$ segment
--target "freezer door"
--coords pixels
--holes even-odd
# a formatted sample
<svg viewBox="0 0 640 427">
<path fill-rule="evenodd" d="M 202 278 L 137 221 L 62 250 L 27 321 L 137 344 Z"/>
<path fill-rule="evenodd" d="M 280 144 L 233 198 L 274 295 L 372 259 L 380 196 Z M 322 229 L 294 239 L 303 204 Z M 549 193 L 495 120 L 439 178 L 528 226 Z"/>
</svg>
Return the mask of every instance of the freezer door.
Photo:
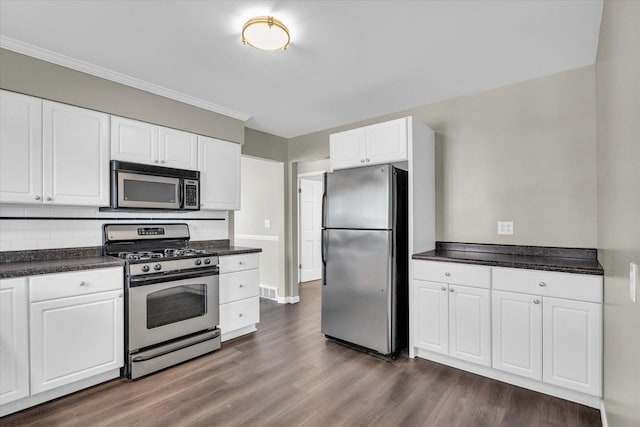
<svg viewBox="0 0 640 427">
<path fill-rule="evenodd" d="M 376 229 L 390 229 L 392 225 L 392 206 L 391 199 L 392 167 L 388 165 L 380 165 L 376 166 L 340 170 L 326 174 L 323 227 L 328 228 Z"/>
<path fill-rule="evenodd" d="M 391 354 L 391 300 L 393 293 L 391 275 L 391 253 L 392 231 L 364 230 L 324 230 L 325 268 L 322 291 L 322 332 L 326 335 L 371 349 L 383 354 Z"/>
</svg>

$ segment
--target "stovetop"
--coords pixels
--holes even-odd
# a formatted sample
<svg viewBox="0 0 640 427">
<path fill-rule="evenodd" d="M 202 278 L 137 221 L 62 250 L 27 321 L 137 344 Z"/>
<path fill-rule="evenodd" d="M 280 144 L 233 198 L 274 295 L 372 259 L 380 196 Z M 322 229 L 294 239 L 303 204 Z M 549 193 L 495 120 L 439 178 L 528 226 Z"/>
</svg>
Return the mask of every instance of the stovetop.
<svg viewBox="0 0 640 427">
<path fill-rule="evenodd" d="M 167 259 L 178 259 L 196 256 L 212 256 L 211 252 L 204 250 L 198 250 L 190 248 L 169 248 L 165 249 L 160 249 L 152 251 L 124 252 L 119 252 L 117 257 L 130 261 L 160 260 Z"/>
</svg>

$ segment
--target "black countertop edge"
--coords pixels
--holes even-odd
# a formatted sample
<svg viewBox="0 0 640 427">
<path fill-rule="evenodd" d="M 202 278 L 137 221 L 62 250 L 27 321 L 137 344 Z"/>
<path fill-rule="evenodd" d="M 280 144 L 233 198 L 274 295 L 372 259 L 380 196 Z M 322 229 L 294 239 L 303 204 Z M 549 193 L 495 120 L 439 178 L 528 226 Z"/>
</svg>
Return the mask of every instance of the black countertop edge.
<svg viewBox="0 0 640 427">
<path fill-rule="evenodd" d="M 95 256 L 91 257 L 70 258 L 58 259 L 53 259 L 34 261 L 13 262 L 0 264 L 0 279 L 59 273 L 73 271 L 124 266 L 125 261 L 118 258 L 106 256 Z"/>
<path fill-rule="evenodd" d="M 472 243 L 448 242 L 436 242 L 436 251 L 453 251 L 476 252 L 495 254 L 501 254 L 544 257 L 554 257 L 593 260 L 597 260 L 597 249 L 535 246 L 494 244 Z"/>
<path fill-rule="evenodd" d="M 189 247 L 195 249 L 212 249 L 222 247 L 230 247 L 230 239 L 220 239 L 218 240 L 210 240 L 192 241 L 194 240 L 189 241 Z"/>
<path fill-rule="evenodd" d="M 527 269 L 556 272 L 561 272 L 577 274 L 604 275 L 603 268 L 596 259 L 574 258 L 552 256 L 532 255 L 522 255 L 517 253 L 491 252 L 481 252 L 437 249 L 430 251 L 414 254 L 411 259 L 445 262 L 471 264 L 498 267 Z"/>
</svg>

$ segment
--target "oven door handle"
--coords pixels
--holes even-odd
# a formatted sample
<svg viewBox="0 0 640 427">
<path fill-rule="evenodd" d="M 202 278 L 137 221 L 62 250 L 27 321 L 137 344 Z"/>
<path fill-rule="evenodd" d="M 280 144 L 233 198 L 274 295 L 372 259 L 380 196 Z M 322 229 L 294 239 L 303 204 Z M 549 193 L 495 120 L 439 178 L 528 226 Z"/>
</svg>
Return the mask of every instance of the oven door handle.
<svg viewBox="0 0 640 427">
<path fill-rule="evenodd" d="M 202 269 L 191 272 L 185 272 L 173 273 L 150 276 L 143 276 L 131 277 L 129 281 L 130 287 L 142 286 L 178 280 L 188 279 L 209 276 L 218 275 L 219 271 L 218 267 L 211 267 L 213 268 Z"/>
</svg>

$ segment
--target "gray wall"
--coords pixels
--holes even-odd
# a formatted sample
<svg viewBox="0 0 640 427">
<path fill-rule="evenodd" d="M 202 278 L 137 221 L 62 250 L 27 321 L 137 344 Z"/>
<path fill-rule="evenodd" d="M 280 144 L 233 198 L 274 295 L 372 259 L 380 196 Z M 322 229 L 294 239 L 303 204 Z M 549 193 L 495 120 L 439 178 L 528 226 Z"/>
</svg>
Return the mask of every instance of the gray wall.
<svg viewBox="0 0 640 427">
<path fill-rule="evenodd" d="M 381 117 L 291 139 L 289 143 L 289 161 L 326 159 L 329 155 L 329 133 L 409 115 L 434 129 L 437 135 L 436 146 L 437 240 L 452 241 L 583 247 L 596 247 L 596 167 L 594 66 L 589 66 L 480 93 L 431 104 Z M 514 220 L 514 236 L 497 236 L 497 220 Z"/>
<path fill-rule="evenodd" d="M 640 264 L 640 22 L 640 1 L 612 1 L 606 0 L 604 6 L 596 68 L 598 183 L 598 236 L 599 258 L 605 270 L 604 341 L 604 398 L 609 426 L 640 426 L 640 302 L 633 304 L 629 297 L 629 262 Z"/>
<path fill-rule="evenodd" d="M 244 143 L 242 147 L 242 154 L 255 157 L 284 162 L 287 162 L 287 139 L 249 128 L 245 128 L 245 134 Z"/>
<path fill-rule="evenodd" d="M 31 95 L 38 97 L 144 121 L 190 132 L 240 143 L 244 142 L 244 122 L 206 110 L 94 76 L 0 48 L 0 88 Z"/>
</svg>

